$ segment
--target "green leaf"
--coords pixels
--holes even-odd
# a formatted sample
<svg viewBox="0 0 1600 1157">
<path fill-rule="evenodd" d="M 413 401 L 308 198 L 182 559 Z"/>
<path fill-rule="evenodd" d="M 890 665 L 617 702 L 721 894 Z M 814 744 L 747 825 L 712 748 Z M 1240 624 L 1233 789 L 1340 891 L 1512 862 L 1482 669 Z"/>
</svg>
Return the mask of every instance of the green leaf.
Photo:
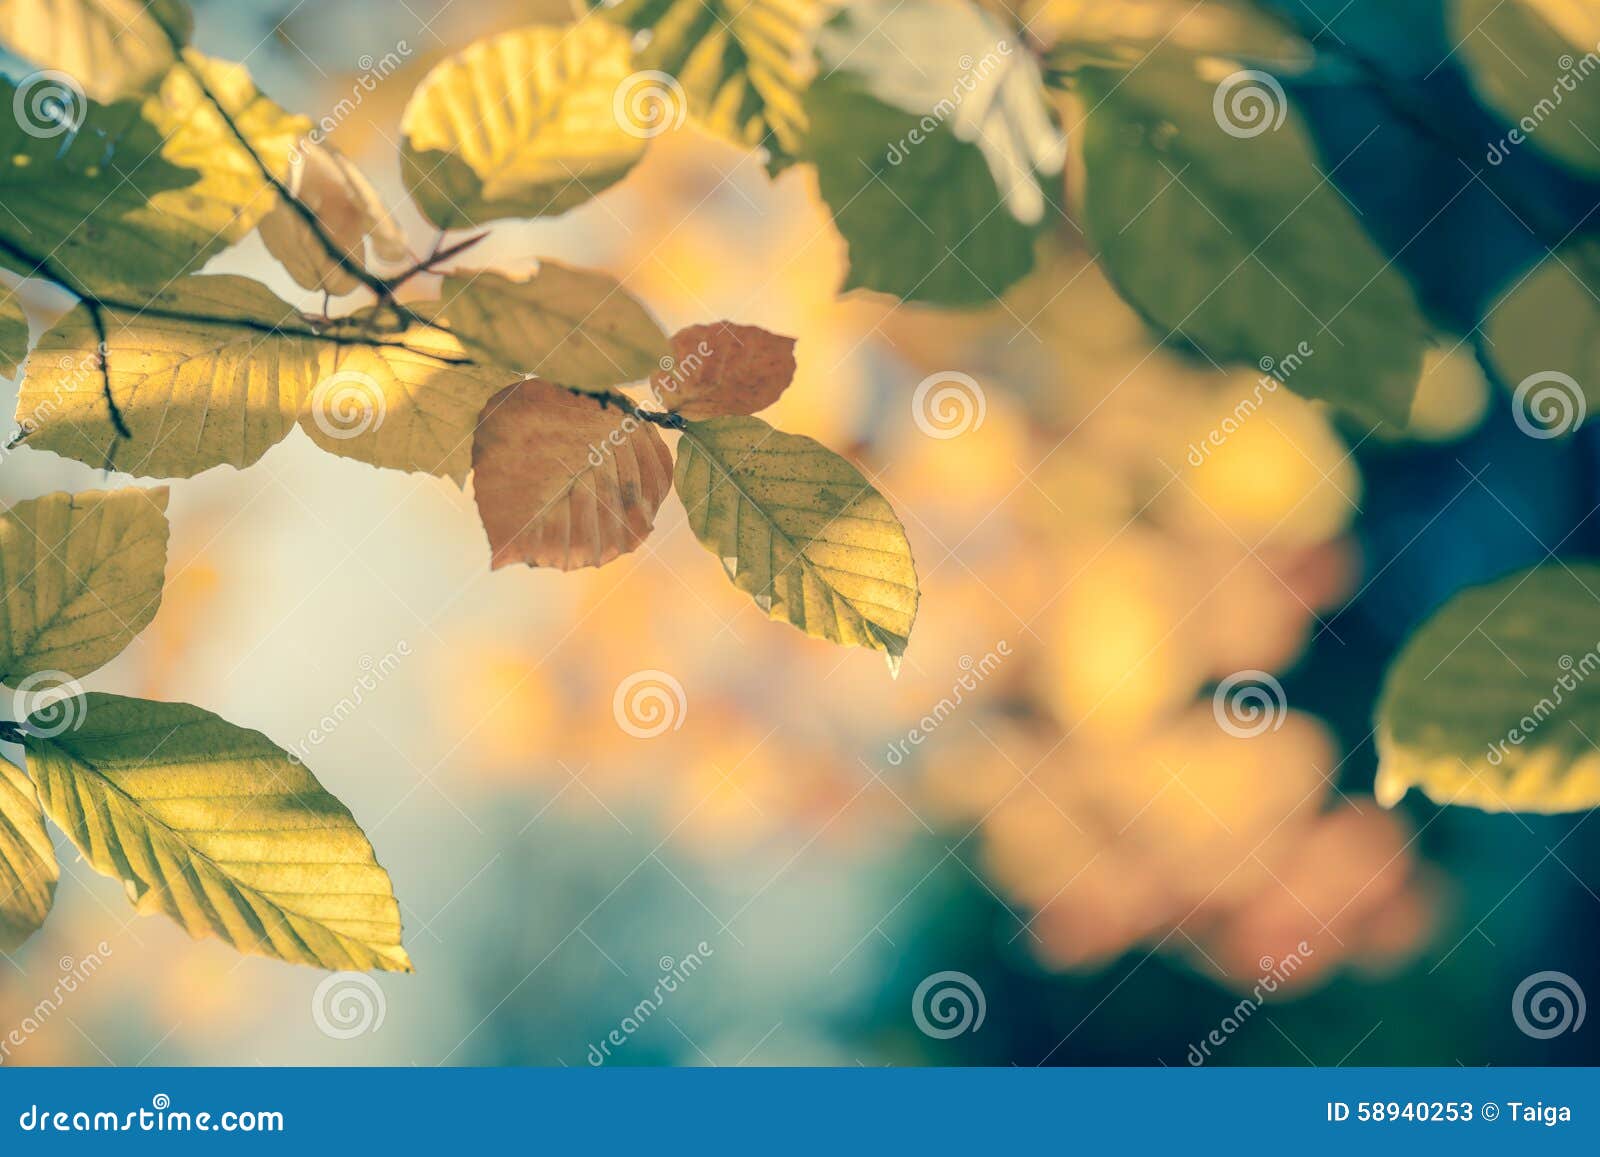
<svg viewBox="0 0 1600 1157">
<path fill-rule="evenodd" d="M 11 953 L 40 928 L 51 911 L 59 869 L 32 781 L 8 762 L 0 758 L 0 952 Z"/>
<path fill-rule="evenodd" d="M 1046 188 L 1060 179 L 1066 144 L 1051 117 L 1038 68 L 1020 36 L 966 0 L 876 0 L 847 9 L 818 38 L 824 73 L 806 97 L 811 124 L 805 156 L 817 166 L 821 192 L 850 248 L 850 269 L 844 289 L 864 287 L 941 305 L 972 305 L 991 301 L 1032 269 L 1034 240 L 1055 198 Z"/>
<path fill-rule="evenodd" d="M 18 55 L 50 69 L 65 71 L 90 98 L 103 101 L 142 91 L 158 80 L 176 60 L 178 51 L 192 34 L 193 17 L 183 0 L 0 0 L 0 43 Z"/>
<path fill-rule="evenodd" d="M 1468 805 L 1488 811 L 1562 812 L 1600 806 L 1600 585 L 1600 565 L 1551 563 L 1458 593 L 1408 640 L 1386 677 L 1377 716 L 1380 763 L 1374 792 L 1382 804 L 1393 807 L 1413 785 L 1438 803 Z"/>
<path fill-rule="evenodd" d="M 826 7 L 820 0 L 623 0 L 598 10 L 607 19 L 651 36 L 634 62 L 640 70 L 668 73 L 681 87 L 690 112 L 712 132 L 746 147 L 766 146 L 777 168 L 801 148 L 807 124 L 803 96 L 817 68 L 812 44 Z"/>
<path fill-rule="evenodd" d="M 494 569 L 517 563 L 568 570 L 602 565 L 639 546 L 651 532 L 657 511 L 672 485 L 673 458 L 655 427 L 545 381 L 531 378 L 507 388 L 486 406 L 475 437 L 473 456 L 473 494 L 492 549 Z"/>
<path fill-rule="evenodd" d="M 1159 51 L 1130 72 L 1089 70 L 1083 74 L 1084 97 L 1090 106 L 1083 146 L 1087 230 L 1117 288 L 1167 336 L 1193 344 L 1214 361 L 1277 364 L 1297 352 L 1300 362 L 1285 384 L 1302 395 L 1336 403 L 1368 422 L 1404 427 L 1414 398 L 1429 328 L 1405 280 L 1374 245 L 1342 197 L 1317 168 L 1307 133 L 1275 83 L 1234 73 L 1203 80 L 1180 54 Z"/>
<path fill-rule="evenodd" d="M 27 354 L 29 343 L 29 326 L 27 317 L 15 290 L 0 286 L 0 377 L 13 377 Z"/>
<path fill-rule="evenodd" d="M 89 101 L 76 133 L 42 132 L 19 117 L 0 118 L 0 199 L 8 210 L 0 215 L 0 265 L 27 276 L 37 274 L 65 281 L 73 290 L 126 295 L 129 287 L 163 287 L 249 232 L 274 203 L 277 195 L 256 161 L 278 176 L 286 175 L 289 149 L 308 125 L 258 94 L 244 69 L 186 52 L 185 64 L 168 71 L 157 90 L 142 101 L 102 105 Z M 0 104 L 12 104 L 18 92 L 10 81 L 0 77 Z"/>
<path fill-rule="evenodd" d="M 75 725 L 49 737 L 28 735 L 25 749 L 45 810 L 98 872 L 124 881 L 139 913 L 165 913 L 196 938 L 215 936 L 242 952 L 338 970 L 413 970 L 401 941 L 400 912 L 388 877 L 352 815 L 303 765 L 259 732 L 243 729 L 197 707 L 90 693 L 63 704 Z"/>
<path fill-rule="evenodd" d="M 668 339 L 650 313 L 607 274 L 571 268 L 546 259 L 535 274 L 520 281 L 480 272 L 444 278 L 440 303 L 418 306 L 435 320 L 445 321 L 458 338 L 496 363 L 570 387 L 602 391 L 619 384 L 641 380 L 656 372 L 669 349 Z"/>
<path fill-rule="evenodd" d="M 1562 432 L 1574 428 L 1589 409 L 1600 407 L 1600 285 L 1600 242 L 1574 241 L 1544 259 L 1508 289 L 1487 314 L 1480 327 L 1485 355 L 1502 382 L 1512 391 L 1529 382 L 1516 403 L 1522 420 L 1535 422 L 1537 427 Z"/>
<path fill-rule="evenodd" d="M 890 505 L 852 465 L 810 438 L 782 433 L 757 418 L 739 416 L 687 422 L 679 442 L 675 484 L 694 534 L 720 559 L 733 584 L 750 595 L 768 617 L 789 622 L 812 637 L 883 651 L 896 672 L 917 612 L 918 588 L 909 542 Z"/>
<path fill-rule="evenodd" d="M 327 451 L 378 467 L 439 475 L 463 484 L 471 463 L 473 437 L 480 412 L 491 397 L 521 376 L 513 370 L 475 360 L 450 333 L 428 325 L 413 325 L 378 342 L 368 336 L 379 315 L 377 307 L 357 314 L 329 331 L 320 349 L 316 382 L 307 397 L 298 422 L 311 439 Z"/>
<path fill-rule="evenodd" d="M 254 280 L 231 275 L 202 275 L 181 279 L 138 308 L 78 305 L 42 336 L 19 395 L 17 419 L 29 432 L 27 444 L 97 466 L 143 476 L 188 477 L 220 464 L 242 467 L 252 464 L 292 429 L 317 378 L 317 347 L 311 327 L 296 311 Z"/>
<path fill-rule="evenodd" d="M 1587 83 L 1594 66 L 1582 64 L 1600 45 L 1600 9 L 1579 0 L 1448 0 L 1449 35 L 1480 98 L 1526 136 L 1526 143 L 1585 174 L 1600 174 L 1600 99 L 1578 87 Z M 1500 146 L 1515 148 L 1518 144 L 1505 141 Z"/>
<path fill-rule="evenodd" d="M 85 676 L 118 655 L 153 618 L 161 602 L 168 534 L 166 488 L 54 494 L 16 504 L 0 514 L 0 574 L 6 594 L 0 621 L 0 681 L 16 687 L 28 677 L 46 672 L 71 678 Z"/>
<path fill-rule="evenodd" d="M 622 178 L 643 155 L 644 136 L 627 130 L 616 112 L 616 96 L 634 69 L 628 35 L 604 21 L 586 21 L 575 26 L 533 26 L 482 39 L 436 66 L 414 91 L 403 116 L 402 176 L 410 193 L 429 220 L 443 229 L 455 229 L 501 219 L 558 214 L 584 202 Z"/>
</svg>

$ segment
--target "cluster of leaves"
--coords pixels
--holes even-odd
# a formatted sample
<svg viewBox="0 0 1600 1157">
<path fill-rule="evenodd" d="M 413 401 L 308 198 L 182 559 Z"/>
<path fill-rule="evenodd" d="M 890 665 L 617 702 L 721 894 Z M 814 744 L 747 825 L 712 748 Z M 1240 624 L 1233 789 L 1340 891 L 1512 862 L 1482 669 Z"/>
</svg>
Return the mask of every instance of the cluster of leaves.
<svg viewBox="0 0 1600 1157">
<path fill-rule="evenodd" d="M 0 269 L 70 291 L 76 303 L 29 347 L 28 316 L 11 292 L 0 307 L 0 364 L 24 368 L 14 443 L 143 477 L 186 478 L 217 466 L 248 467 L 298 425 L 324 450 L 384 468 L 432 473 L 464 484 L 469 474 L 497 567 L 515 562 L 566 569 L 601 565 L 643 543 L 669 490 L 677 489 L 694 532 L 762 611 L 819 638 L 881 651 L 896 670 L 914 621 L 919 592 L 908 540 L 891 507 L 853 465 L 811 439 L 780 432 L 753 415 L 779 397 L 796 371 L 792 339 L 721 321 L 670 336 L 612 277 L 544 261 L 530 277 L 452 268 L 435 300 L 418 300 L 409 289 L 483 236 L 446 243 L 446 231 L 563 212 L 619 179 L 642 155 L 646 140 L 615 112 L 614 93 L 637 68 L 627 30 L 601 17 L 495 35 L 440 63 L 417 88 L 404 114 L 403 178 L 420 212 L 442 231 L 431 255 L 414 261 L 371 185 L 353 165 L 255 87 L 243 67 L 207 58 L 188 44 L 192 22 L 181 0 L 7 0 L 0 4 L 0 43 L 51 72 L 0 82 L 0 103 L 18 114 L 0 123 Z M 42 680 L 74 682 L 116 656 L 155 613 L 165 572 L 166 490 L 131 489 L 20 502 L 0 517 L 0 569 L 7 579 L 0 676 L 31 709 L 2 736 L 25 745 L 31 778 L 8 769 L 0 786 L 0 945 L 14 947 L 45 919 L 58 873 L 42 818 L 52 817 L 96 869 L 123 880 L 140 911 L 164 911 L 194 935 L 217 935 L 239 949 L 332 968 L 409 969 L 390 883 L 348 811 L 281 747 L 192 706 L 54 691 L 27 696 Z M 298 286 L 355 299 L 338 317 L 306 315 L 251 278 L 198 272 L 210 258 L 254 231 Z M 76 82 L 41 106 L 29 85 L 64 73 Z"/>
<path fill-rule="evenodd" d="M 219 465 L 246 468 L 297 425 L 322 449 L 377 466 L 473 481 L 496 565 L 599 566 L 643 542 L 668 491 L 676 488 L 694 532 L 763 611 L 816 636 L 901 657 L 916 613 L 917 584 L 906 534 L 884 498 L 842 457 L 754 418 L 791 380 L 793 343 L 750 327 L 716 323 L 669 335 L 612 277 L 545 262 L 529 277 L 452 268 L 435 300 L 418 300 L 415 280 L 473 246 L 448 232 L 565 212 L 626 176 L 649 142 L 619 103 L 637 79 L 665 76 L 699 124 L 745 148 L 761 148 L 772 172 L 809 164 L 850 252 L 847 284 L 946 307 L 993 302 L 1032 269 L 1035 243 L 1062 220 L 1069 123 L 1080 139 L 1079 220 L 1110 278 L 1160 335 L 1217 364 L 1263 363 L 1310 347 L 1288 385 L 1368 426 L 1405 426 L 1429 343 L 1468 334 L 1497 380 L 1556 370 L 1595 383 L 1595 243 L 1535 220 L 1549 255 L 1477 318 L 1452 315 L 1398 261 L 1408 241 L 1378 235 L 1344 197 L 1298 91 L 1258 126 L 1228 126 L 1224 98 L 1238 73 L 1329 79 L 1371 72 L 1357 50 L 1265 2 L 1138 0 L 867 0 L 623 0 L 564 26 L 525 27 L 481 40 L 433 68 L 403 114 L 402 179 L 418 211 L 442 232 L 432 254 L 415 261 L 365 177 L 232 65 L 199 54 L 182 0 L 0 0 L 0 44 L 84 88 L 68 132 L 0 121 L 0 269 L 67 289 L 77 302 L 28 352 L 28 318 L 9 294 L 0 305 L 0 369 L 27 363 L 17 410 L 23 444 L 131 475 L 179 479 Z M 0 910 L 0 930 L 14 940 L 42 920 L 56 876 L 40 814 L 54 818 L 98 869 L 126 880 L 137 902 L 247 950 L 335 967 L 407 967 L 389 883 L 348 813 L 271 741 L 191 707 L 88 695 L 47 705 L 75 718 L 66 732 L 35 716 L 7 728 L 27 743 L 31 779 L 6 773 L 0 863 L 16 882 Z M 48 670 L 76 678 L 110 659 L 154 611 L 162 576 L 163 492 L 134 490 L 19 503 L 0 527 L 7 592 L 4 679 L 15 687 Z M 1439 798 L 1462 797 L 1485 806 L 1574 807 L 1600 803 L 1595 776 L 1535 743 L 1490 767 L 1476 752 L 1529 689 L 1488 679 L 1474 647 L 1434 647 L 1473 606 L 1448 608 L 1396 668 L 1380 717 L 1388 798 L 1415 781 Z M 1530 84 L 1554 49 L 1585 53 L 1600 38 L 1593 21 L 1552 0 L 1437 0 L 1463 34 L 1493 22 L 1501 55 L 1467 60 L 1477 98 L 1508 121 L 1543 94 Z M 198 272 L 209 259 L 254 230 L 299 286 L 356 300 L 336 317 L 303 314 L 251 279 Z M 1504 593 L 1507 631 L 1536 669 L 1587 584 L 1521 580 Z M 1591 177 L 1595 102 L 1577 99 L 1549 115 L 1529 148 Z M 1443 672 L 1460 695 L 1413 694 L 1411 682 Z M 1401 86 L 1386 86 L 1389 111 L 1423 122 Z M 0 79 L 0 107 L 27 108 L 29 93 Z"/>
</svg>

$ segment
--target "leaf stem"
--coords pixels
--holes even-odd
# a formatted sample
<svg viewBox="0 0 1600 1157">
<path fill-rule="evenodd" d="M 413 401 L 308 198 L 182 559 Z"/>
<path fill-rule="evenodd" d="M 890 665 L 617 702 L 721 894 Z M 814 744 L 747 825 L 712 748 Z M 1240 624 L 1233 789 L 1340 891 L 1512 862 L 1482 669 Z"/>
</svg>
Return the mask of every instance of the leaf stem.
<svg viewBox="0 0 1600 1157">
<path fill-rule="evenodd" d="M 20 724 L 7 720 L 0 720 L 0 740 L 8 743 L 19 744 L 23 743 L 27 733 Z"/>
</svg>

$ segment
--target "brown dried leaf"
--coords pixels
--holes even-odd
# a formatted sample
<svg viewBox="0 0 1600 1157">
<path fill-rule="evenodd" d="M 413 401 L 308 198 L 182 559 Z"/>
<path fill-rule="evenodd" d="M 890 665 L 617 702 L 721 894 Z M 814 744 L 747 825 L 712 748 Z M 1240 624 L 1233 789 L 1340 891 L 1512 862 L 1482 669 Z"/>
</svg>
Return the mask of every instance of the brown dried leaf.
<svg viewBox="0 0 1600 1157">
<path fill-rule="evenodd" d="M 795 340 L 752 326 L 723 322 L 686 327 L 671 338 L 673 366 L 651 378 L 655 399 L 667 409 L 693 419 L 735 415 L 751 415 L 773 404 L 792 381 L 796 367 L 794 352 Z"/>
<path fill-rule="evenodd" d="M 518 563 L 569 570 L 602 565 L 635 548 L 650 534 L 655 516 L 672 483 L 672 455 L 654 427 L 534 377 L 509 387 L 490 400 L 478 425 L 473 451 L 475 499 L 493 551 L 492 568 Z"/>
</svg>

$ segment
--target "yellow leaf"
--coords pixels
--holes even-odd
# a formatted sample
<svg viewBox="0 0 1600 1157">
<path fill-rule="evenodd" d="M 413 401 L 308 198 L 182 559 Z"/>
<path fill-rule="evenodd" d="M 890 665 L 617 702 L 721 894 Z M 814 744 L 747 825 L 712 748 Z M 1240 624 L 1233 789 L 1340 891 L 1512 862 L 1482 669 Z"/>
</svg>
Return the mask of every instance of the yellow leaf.
<svg viewBox="0 0 1600 1157">
<path fill-rule="evenodd" d="M 183 0 L 0 0 L 0 42 L 12 51 L 47 68 L 65 71 L 90 98 L 103 101 L 143 90 L 162 75 L 176 61 L 178 50 L 192 32 L 192 16 Z"/>
<path fill-rule="evenodd" d="M 403 117 L 402 173 L 409 191 L 428 218 L 441 228 L 453 229 L 503 218 L 546 216 L 564 212 L 621 179 L 643 155 L 645 136 L 628 130 L 616 112 L 618 94 L 634 69 L 627 32 L 600 20 L 569 26 L 531 26 L 480 40 L 435 67 L 414 92 Z"/>
<path fill-rule="evenodd" d="M 317 373 L 315 333 L 299 315 L 258 282 L 231 275 L 199 275 L 180 280 L 140 307 L 78 305 L 42 337 L 19 396 L 17 419 L 29 432 L 27 444 L 97 466 L 145 476 L 188 477 L 221 463 L 243 468 L 255 462 L 291 429 Z"/>
<path fill-rule="evenodd" d="M 13 952 L 42 925 L 51 910 L 59 869 L 32 781 L 8 762 L 0 758 L 0 952 Z"/>
<path fill-rule="evenodd" d="M 655 515 L 672 484 L 672 456 L 654 427 L 544 381 L 530 378 L 507 389 L 490 402 L 478 427 L 473 452 L 474 495 L 492 547 L 494 569 L 518 562 L 567 570 L 601 565 L 639 546 L 652 530 Z"/>
<path fill-rule="evenodd" d="M 400 914 L 389 877 L 351 814 L 303 765 L 260 733 L 238 727 L 197 707 L 90 693 L 65 704 L 75 724 L 53 736 L 28 736 L 25 749 L 45 809 L 98 872 L 122 880 L 141 914 L 165 913 L 196 938 L 215 936 L 242 952 L 339 970 L 412 971 L 401 941 Z"/>
<path fill-rule="evenodd" d="M 649 312 L 608 275 L 543 260 L 536 274 L 518 282 L 490 272 L 444 278 L 440 303 L 429 303 L 432 316 L 447 323 L 456 335 L 500 364 L 574 388 L 601 390 L 644 378 L 657 371 L 668 350 L 667 338 Z"/>
<path fill-rule="evenodd" d="M 1600 755 L 1592 738 L 1600 735 L 1600 565 L 1549 563 L 1457 594 L 1408 640 L 1387 676 L 1377 712 L 1379 767 L 1374 791 L 1380 803 L 1393 807 L 1413 785 L 1439 803 L 1472 806 L 1488 811 L 1564 812 L 1600 806 Z"/>
<path fill-rule="evenodd" d="M 288 192 L 313 214 L 328 238 L 350 259 L 366 266 L 369 246 L 375 257 L 386 262 L 400 261 L 407 253 L 404 235 L 363 173 L 337 150 L 308 139 L 299 143 L 292 153 L 287 182 Z M 336 260 L 299 211 L 282 198 L 261 222 L 259 232 L 268 251 L 276 257 L 297 284 L 311 290 L 324 290 L 336 296 L 354 291 L 361 283 Z"/>
<path fill-rule="evenodd" d="M 327 451 L 380 467 L 442 475 L 462 484 L 470 467 L 474 429 L 487 400 L 520 376 L 511 370 L 474 361 L 450 334 L 428 325 L 411 326 L 382 343 L 346 344 L 341 335 L 355 333 L 375 316 L 371 311 L 351 318 L 349 330 L 334 330 L 320 352 L 317 381 L 307 397 L 299 423 L 314 442 Z"/>
<path fill-rule="evenodd" d="M 727 417 L 687 423 L 679 444 L 675 483 L 695 535 L 720 558 L 731 580 L 772 618 L 789 622 L 809 635 L 849 646 L 864 646 L 885 652 L 892 671 L 897 671 L 917 610 L 918 588 L 909 542 L 891 506 L 853 466 L 810 438 L 782 433 L 754 417 Z"/>
<path fill-rule="evenodd" d="M 0 681 L 16 686 L 29 676 L 48 671 L 74 679 L 86 675 L 118 655 L 154 616 L 160 604 L 167 550 L 166 488 L 53 494 L 14 505 L 0 515 L 0 573 L 7 593 L 0 621 Z"/>
<path fill-rule="evenodd" d="M 672 364 L 652 379 L 653 395 L 667 409 L 692 419 L 755 413 L 773 404 L 793 380 L 796 367 L 794 352 L 795 339 L 777 335 L 757 327 L 721 322 L 687 327 L 672 337 Z"/>
</svg>

